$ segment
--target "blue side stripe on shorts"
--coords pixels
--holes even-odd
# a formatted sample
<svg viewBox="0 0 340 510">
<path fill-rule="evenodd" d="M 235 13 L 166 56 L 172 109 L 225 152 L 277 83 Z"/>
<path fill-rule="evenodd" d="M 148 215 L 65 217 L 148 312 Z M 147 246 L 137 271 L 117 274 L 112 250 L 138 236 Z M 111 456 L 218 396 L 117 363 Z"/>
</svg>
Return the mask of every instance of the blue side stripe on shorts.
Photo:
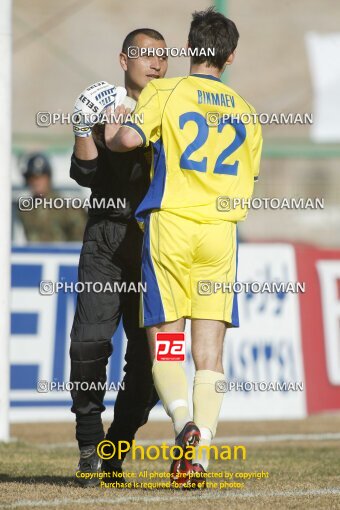
<svg viewBox="0 0 340 510">
<path fill-rule="evenodd" d="M 238 294 L 234 292 L 233 301 L 232 312 L 231 321 L 233 326 L 235 327 L 239 327 L 238 303 Z M 235 279 L 235 283 L 237 280 L 238 260 L 238 249 L 239 245 L 238 238 L 238 233 L 237 224 L 236 226 L 236 266 Z"/>
<path fill-rule="evenodd" d="M 145 220 L 145 228 L 142 259 L 142 280 L 143 284 L 146 283 L 146 292 L 143 293 L 143 304 L 144 326 L 150 326 L 158 323 L 165 322 L 165 315 L 159 288 L 151 256 L 150 233 L 150 213 Z"/>
<path fill-rule="evenodd" d="M 152 143 L 153 151 L 154 171 L 154 175 L 147 193 L 135 212 L 135 216 L 138 222 L 144 222 L 144 219 L 151 210 L 160 209 L 164 193 L 166 178 L 166 162 L 163 142 L 161 137 L 156 143 Z"/>
</svg>

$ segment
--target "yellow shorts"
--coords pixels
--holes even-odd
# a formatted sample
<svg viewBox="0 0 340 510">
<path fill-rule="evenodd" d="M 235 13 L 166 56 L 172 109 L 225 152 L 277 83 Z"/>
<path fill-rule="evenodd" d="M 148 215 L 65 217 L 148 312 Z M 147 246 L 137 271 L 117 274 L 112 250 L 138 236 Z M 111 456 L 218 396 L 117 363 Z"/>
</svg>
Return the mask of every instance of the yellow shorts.
<svg viewBox="0 0 340 510">
<path fill-rule="evenodd" d="M 237 228 L 236 223 L 225 221 L 212 224 L 200 223 L 181 217 L 167 211 L 154 211 L 146 218 L 142 259 L 142 281 L 144 289 L 141 299 L 141 327 L 174 321 L 182 317 L 225 321 L 235 327 L 239 327 L 237 297 L 232 288 L 237 276 Z"/>
</svg>

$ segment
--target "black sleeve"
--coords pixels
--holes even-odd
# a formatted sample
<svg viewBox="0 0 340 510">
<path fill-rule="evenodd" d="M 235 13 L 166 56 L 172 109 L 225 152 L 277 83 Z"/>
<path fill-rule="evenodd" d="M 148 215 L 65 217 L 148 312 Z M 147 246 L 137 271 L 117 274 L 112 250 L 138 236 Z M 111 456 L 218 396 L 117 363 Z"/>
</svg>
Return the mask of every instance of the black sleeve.
<svg viewBox="0 0 340 510">
<path fill-rule="evenodd" d="M 71 159 L 70 173 L 70 177 L 73 179 L 81 186 L 90 188 L 95 175 L 97 170 L 98 158 L 91 160 L 81 160 L 76 157 L 73 152 Z"/>
</svg>

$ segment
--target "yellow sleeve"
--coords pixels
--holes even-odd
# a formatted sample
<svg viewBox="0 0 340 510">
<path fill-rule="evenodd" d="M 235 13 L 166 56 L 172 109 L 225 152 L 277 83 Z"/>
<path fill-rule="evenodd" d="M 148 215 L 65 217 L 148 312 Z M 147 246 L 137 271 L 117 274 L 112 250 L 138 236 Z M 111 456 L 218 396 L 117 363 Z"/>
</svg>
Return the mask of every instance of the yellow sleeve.
<svg viewBox="0 0 340 510">
<path fill-rule="evenodd" d="M 126 122 L 124 126 L 134 129 L 139 135 L 141 137 L 143 146 L 147 147 L 149 143 L 157 141 L 161 135 L 161 114 L 159 102 L 158 91 L 151 81 L 142 91 L 138 100 L 136 108 L 133 114 L 135 122 Z"/>
<path fill-rule="evenodd" d="M 252 150 L 253 162 L 254 180 L 257 181 L 259 176 L 260 164 L 262 149 L 263 140 L 262 135 L 262 128 L 257 116 L 254 125 L 254 132 Z M 252 113 L 256 113 L 254 109 Z"/>
</svg>

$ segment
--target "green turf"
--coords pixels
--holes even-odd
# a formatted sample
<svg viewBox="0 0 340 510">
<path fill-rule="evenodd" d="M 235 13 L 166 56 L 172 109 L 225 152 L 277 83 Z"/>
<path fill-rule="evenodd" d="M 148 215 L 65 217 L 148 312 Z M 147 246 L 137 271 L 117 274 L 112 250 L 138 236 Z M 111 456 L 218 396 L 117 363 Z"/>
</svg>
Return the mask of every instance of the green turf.
<svg viewBox="0 0 340 510">
<path fill-rule="evenodd" d="M 259 509 L 268 508 L 340 508 L 340 494 L 308 495 L 294 495 L 294 491 L 302 491 L 340 487 L 339 479 L 340 467 L 339 442 L 310 441 L 302 443 L 247 444 L 247 461 L 212 461 L 210 471 L 244 472 L 269 471 L 269 478 L 260 480 L 252 479 L 244 482 L 244 489 L 211 489 L 203 491 L 145 490 L 102 489 L 98 488 L 84 489 L 74 486 L 73 473 L 77 464 L 77 449 L 61 447 L 43 448 L 38 443 L 32 444 L 20 441 L 7 444 L 0 444 L 1 472 L 0 508 L 25 508 L 25 501 L 31 507 L 44 508 L 73 509 L 86 508 L 90 510 L 113 505 L 123 508 L 154 508 L 165 509 L 178 498 L 187 499 L 196 509 L 245 508 Z M 132 461 L 129 457 L 125 464 L 125 470 L 130 472 L 149 471 L 168 471 L 169 463 L 165 461 Z M 272 496 L 271 492 L 284 494 L 279 496 Z"/>
</svg>

